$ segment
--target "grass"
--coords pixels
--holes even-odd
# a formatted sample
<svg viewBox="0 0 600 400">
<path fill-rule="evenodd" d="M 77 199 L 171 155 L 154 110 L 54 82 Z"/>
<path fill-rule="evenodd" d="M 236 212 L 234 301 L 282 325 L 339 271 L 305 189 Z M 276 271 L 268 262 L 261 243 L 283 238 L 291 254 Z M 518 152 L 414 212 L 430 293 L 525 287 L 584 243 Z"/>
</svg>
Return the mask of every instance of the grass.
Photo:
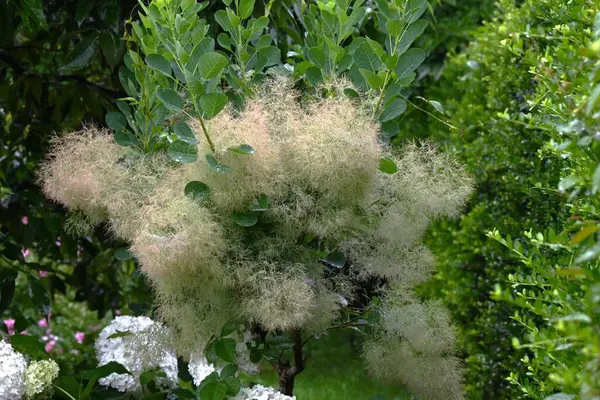
<svg viewBox="0 0 600 400">
<path fill-rule="evenodd" d="M 311 340 L 304 349 L 307 355 L 306 369 L 296 378 L 294 390 L 294 394 L 298 400 L 368 400 L 372 399 L 383 400 L 409 400 L 413 398 L 404 388 L 380 384 L 372 379 L 366 371 L 360 358 L 360 338 L 355 332 L 338 330 L 330 333 L 317 340 Z M 265 364 L 260 374 L 252 378 L 253 382 L 278 388 L 277 374 L 269 364 Z"/>
</svg>

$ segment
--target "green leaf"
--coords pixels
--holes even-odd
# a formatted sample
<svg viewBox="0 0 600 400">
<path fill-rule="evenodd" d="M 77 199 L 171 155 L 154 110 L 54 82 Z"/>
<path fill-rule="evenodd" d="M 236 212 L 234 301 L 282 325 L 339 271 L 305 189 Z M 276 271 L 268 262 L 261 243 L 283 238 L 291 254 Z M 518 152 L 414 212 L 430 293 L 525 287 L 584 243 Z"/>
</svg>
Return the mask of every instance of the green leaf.
<svg viewBox="0 0 600 400">
<path fill-rule="evenodd" d="M 187 197 L 191 199 L 202 203 L 208 200 L 210 195 L 210 189 L 205 183 L 198 181 L 191 181 L 186 185 L 184 189 L 184 193 Z"/>
<path fill-rule="evenodd" d="M 433 100 L 428 100 L 429 104 L 431 104 L 438 112 L 443 114 L 444 113 L 444 109 L 441 103 L 437 101 Z"/>
<path fill-rule="evenodd" d="M 346 263 L 346 260 L 344 254 L 340 252 L 331 252 L 322 260 L 326 263 L 334 267 L 339 269 L 343 268 Z"/>
<path fill-rule="evenodd" d="M 248 155 L 255 154 L 255 150 L 249 145 L 245 144 L 244 144 L 237 146 L 228 148 L 228 151 L 238 154 L 243 154 Z"/>
<path fill-rule="evenodd" d="M 261 194 L 254 203 L 250 204 L 248 207 L 249 210 L 255 212 L 260 212 L 265 211 L 268 209 L 269 205 L 269 198 L 266 194 Z"/>
<path fill-rule="evenodd" d="M 381 157 L 380 162 L 379 170 L 387 174 L 395 174 L 398 170 L 397 166 L 394 161 L 388 158 L 382 158 Z"/>
<path fill-rule="evenodd" d="M 144 386 L 145 386 L 154 381 L 156 378 L 161 377 L 166 377 L 166 373 L 159 368 L 155 368 L 147 371 L 144 371 L 140 376 L 140 384 Z M 145 400 L 148 397 L 144 397 Z M 164 397 L 160 397 L 161 399 Z"/>
<path fill-rule="evenodd" d="M 28 289 L 28 294 L 31 299 L 33 303 L 39 311 L 46 315 L 50 314 L 51 303 L 49 294 L 45 286 L 41 284 L 38 280 L 32 278 L 29 282 Z"/>
<path fill-rule="evenodd" d="M 216 52 L 212 52 L 203 53 L 198 60 L 197 70 L 201 77 L 208 80 L 220 74 L 227 65 L 228 61 L 226 57 Z"/>
<path fill-rule="evenodd" d="M 96 0 L 78 0 L 75 16 L 75 18 L 79 26 L 81 26 L 82 22 L 87 18 L 94 5 L 95 1 Z"/>
<path fill-rule="evenodd" d="M 254 9 L 255 0 L 241 0 L 239 5 L 238 14 L 241 19 L 245 19 L 251 16 Z"/>
<path fill-rule="evenodd" d="M 221 370 L 220 375 L 220 379 L 225 379 L 230 377 L 234 377 L 236 372 L 238 371 L 238 369 L 237 365 L 233 364 L 228 364 Z"/>
<path fill-rule="evenodd" d="M 365 69 L 360 68 L 360 72 L 361 74 L 372 89 L 375 90 L 380 89 L 383 84 L 383 80 L 375 73 Z"/>
<path fill-rule="evenodd" d="M 14 349 L 16 351 L 31 357 L 35 359 L 43 359 L 48 358 L 48 353 L 45 351 L 44 346 L 41 341 L 37 338 L 33 336 L 17 334 L 10 337 L 10 343 Z"/>
<path fill-rule="evenodd" d="M 224 165 L 220 164 L 215 158 L 214 156 L 210 154 L 206 154 L 206 156 L 205 157 L 208 163 L 210 168 L 219 173 L 227 173 L 230 169 L 231 167 Z"/>
<path fill-rule="evenodd" d="M 358 98 L 359 96 L 359 94 L 354 89 L 350 88 L 345 88 L 343 92 L 347 97 L 352 98 Z"/>
<path fill-rule="evenodd" d="M 379 117 L 380 122 L 385 122 L 395 118 L 402 114 L 407 108 L 407 103 L 402 99 L 398 98 L 394 98 L 393 100 L 388 103 L 382 112 Z"/>
<path fill-rule="evenodd" d="M 136 136 L 129 132 L 123 131 L 119 132 L 115 132 L 113 136 L 115 143 L 116 143 L 122 146 L 129 147 L 134 147 L 138 145 L 138 141 L 136 137 Z"/>
<path fill-rule="evenodd" d="M 133 258 L 134 257 L 132 253 L 130 251 L 128 247 L 121 247 L 115 250 L 113 255 L 115 259 L 122 261 L 128 260 Z"/>
<path fill-rule="evenodd" d="M 191 144 L 197 144 L 198 141 L 194 133 L 190 127 L 186 123 L 182 122 L 176 122 L 173 127 L 174 132 L 181 141 Z"/>
<path fill-rule="evenodd" d="M 131 375 L 125 367 L 119 363 L 112 361 L 111 362 L 96 368 L 85 371 L 82 375 L 82 378 L 90 380 L 94 379 L 96 380 L 107 376 L 113 373 L 122 374 L 127 374 Z"/>
<path fill-rule="evenodd" d="M 427 0 L 411 0 L 409 3 L 409 11 L 407 14 L 407 24 L 411 24 L 418 20 L 423 14 L 427 8 Z"/>
<path fill-rule="evenodd" d="M 223 32 L 218 35 L 217 40 L 220 46 L 230 51 L 231 51 L 231 41 L 230 37 L 227 33 Z"/>
<path fill-rule="evenodd" d="M 175 111 L 181 111 L 183 108 L 183 101 L 178 93 L 174 89 L 168 88 L 157 88 L 157 95 L 163 103 L 167 109 Z"/>
<path fill-rule="evenodd" d="M 235 16 L 232 12 L 228 13 L 227 10 L 220 10 L 214 13 L 214 17 L 218 24 L 226 31 L 232 33 L 236 33 L 236 28 L 240 25 L 240 21 L 239 17 Z"/>
<path fill-rule="evenodd" d="M 112 339 L 116 338 L 125 337 L 133 335 L 131 332 L 127 331 L 121 331 L 117 330 L 115 333 L 107 337 L 107 339 Z"/>
<path fill-rule="evenodd" d="M 403 54 L 412 44 L 425 30 L 428 24 L 427 20 L 419 20 L 409 26 L 404 34 L 401 39 L 397 49 L 398 54 Z"/>
<path fill-rule="evenodd" d="M 267 34 L 264 35 L 263 35 L 256 41 L 255 46 L 254 46 L 256 50 L 260 50 L 262 48 L 270 46 L 273 40 L 271 35 Z"/>
<path fill-rule="evenodd" d="M 380 69 L 382 65 L 382 61 L 378 55 L 374 51 L 369 42 L 363 41 L 356 49 L 354 53 L 354 61 L 356 65 L 360 68 L 368 70 L 372 72 L 376 72 Z"/>
<path fill-rule="evenodd" d="M 171 77 L 171 66 L 168 60 L 161 56 L 157 54 L 151 54 L 146 57 L 145 61 L 147 65 L 156 70 L 169 77 Z"/>
<path fill-rule="evenodd" d="M 330 59 L 328 54 L 320 48 L 316 47 L 312 47 L 307 50 L 307 56 L 310 61 L 319 69 L 323 71 L 327 74 L 329 74 L 331 70 Z"/>
<path fill-rule="evenodd" d="M 108 30 L 103 32 L 100 36 L 99 40 L 101 48 L 106 59 L 110 66 L 114 69 L 116 65 L 120 62 L 121 56 L 120 42 L 118 38 L 112 31 Z"/>
<path fill-rule="evenodd" d="M 600 164 L 598 164 L 595 169 L 592 179 L 592 194 L 597 194 L 600 189 Z"/>
<path fill-rule="evenodd" d="M 217 382 L 213 382 L 203 387 L 200 391 L 200 398 L 203 400 L 222 400 L 226 397 L 228 389 L 228 384 L 222 381 Z"/>
<path fill-rule="evenodd" d="M 426 57 L 426 53 L 422 49 L 416 48 L 412 48 L 401 55 L 395 68 L 398 79 L 402 79 L 406 77 L 415 70 L 422 64 Z"/>
<path fill-rule="evenodd" d="M 215 349 L 216 355 L 225 361 L 231 363 L 235 363 L 236 357 L 236 341 L 231 338 L 222 338 L 217 341 L 215 345 Z M 246 226 L 245 224 L 241 226 Z"/>
<path fill-rule="evenodd" d="M 199 97 L 198 102 L 201 112 L 201 117 L 205 119 L 210 119 L 217 115 L 226 105 L 228 101 L 228 97 L 224 94 L 220 93 L 208 93 Z"/>
<path fill-rule="evenodd" d="M 169 145 L 167 152 L 168 156 L 175 161 L 184 164 L 191 163 L 197 160 L 197 153 L 196 146 L 193 145 L 180 140 L 177 140 Z"/>
<path fill-rule="evenodd" d="M 235 223 L 243 227 L 249 227 L 254 226 L 258 222 L 258 218 L 257 214 L 253 213 L 243 213 L 237 212 L 233 214 L 232 218 Z"/>
<path fill-rule="evenodd" d="M 225 378 L 223 381 L 227 384 L 227 395 L 232 396 L 234 396 L 238 394 L 241 388 L 241 383 L 240 379 L 232 376 L 232 377 Z"/>
<path fill-rule="evenodd" d="M 127 122 L 126 118 L 122 113 L 118 112 L 108 112 L 105 117 L 105 121 L 108 126 L 116 132 L 121 132 L 125 130 L 127 126 Z"/>
<path fill-rule="evenodd" d="M 89 36 L 83 38 L 72 50 L 67 57 L 67 62 L 59 69 L 62 71 L 74 71 L 82 69 L 88 66 L 97 53 L 98 47 L 97 36 Z"/>
<path fill-rule="evenodd" d="M 402 32 L 404 25 L 403 20 L 394 19 L 392 20 L 388 20 L 386 23 L 386 27 L 388 34 L 392 37 L 396 38 L 400 36 Z"/>
<path fill-rule="evenodd" d="M 263 68 L 275 65 L 279 63 L 281 58 L 281 52 L 279 48 L 275 46 L 268 46 L 262 48 L 258 50 L 259 58 L 256 68 L 258 70 L 262 70 Z"/>
</svg>

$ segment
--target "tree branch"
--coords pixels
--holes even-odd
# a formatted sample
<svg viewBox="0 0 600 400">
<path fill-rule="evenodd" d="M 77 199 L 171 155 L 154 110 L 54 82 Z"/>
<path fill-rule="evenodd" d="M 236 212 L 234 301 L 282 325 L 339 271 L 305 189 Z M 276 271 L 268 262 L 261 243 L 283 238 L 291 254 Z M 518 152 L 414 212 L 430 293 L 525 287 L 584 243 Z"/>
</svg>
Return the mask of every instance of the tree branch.
<svg viewBox="0 0 600 400">
<path fill-rule="evenodd" d="M 16 74 L 23 75 L 37 75 L 45 78 L 47 82 L 54 84 L 67 81 L 73 81 L 84 86 L 86 86 L 98 91 L 110 99 L 115 99 L 120 97 L 124 97 L 125 94 L 121 91 L 110 89 L 98 83 L 92 82 L 86 79 L 84 76 L 71 74 L 45 75 L 41 74 L 26 67 L 15 57 L 3 51 L 0 51 L 0 63 L 6 63 Z"/>
</svg>

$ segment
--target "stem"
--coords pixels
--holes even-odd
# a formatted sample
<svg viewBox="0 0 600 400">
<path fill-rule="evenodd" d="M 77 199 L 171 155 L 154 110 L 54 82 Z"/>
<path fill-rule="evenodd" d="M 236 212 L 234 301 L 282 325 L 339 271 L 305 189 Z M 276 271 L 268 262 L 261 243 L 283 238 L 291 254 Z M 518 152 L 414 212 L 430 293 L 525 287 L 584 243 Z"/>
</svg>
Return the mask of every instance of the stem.
<svg viewBox="0 0 600 400">
<path fill-rule="evenodd" d="M 384 96 L 385 90 L 391 76 L 392 71 L 388 70 L 386 74 L 382 88 L 375 107 L 373 111 L 373 118 L 375 118 L 378 113 L 379 108 L 382 102 Z"/>
<path fill-rule="evenodd" d="M 458 128 L 443 120 L 432 113 L 422 108 L 411 101 L 400 93 L 398 93 L 398 97 L 399 96 L 408 103 L 410 104 L 417 109 L 423 112 L 432 117 L 438 121 L 449 127 L 449 128 L 454 130 L 458 130 Z"/>
<path fill-rule="evenodd" d="M 204 122 L 203 118 L 199 117 L 199 121 L 201 125 L 203 132 L 204 135 L 207 140 L 207 141 L 212 152 L 215 153 L 215 148 L 213 143 L 208 133 L 208 131 L 204 123 Z"/>
<path fill-rule="evenodd" d="M 291 365 L 288 360 L 281 360 L 277 362 L 276 367 L 279 377 L 280 392 L 288 396 L 292 396 L 296 376 L 304 370 L 306 358 L 304 357 L 302 336 L 300 331 L 294 331 L 294 344 L 293 349 L 294 365 Z"/>
</svg>

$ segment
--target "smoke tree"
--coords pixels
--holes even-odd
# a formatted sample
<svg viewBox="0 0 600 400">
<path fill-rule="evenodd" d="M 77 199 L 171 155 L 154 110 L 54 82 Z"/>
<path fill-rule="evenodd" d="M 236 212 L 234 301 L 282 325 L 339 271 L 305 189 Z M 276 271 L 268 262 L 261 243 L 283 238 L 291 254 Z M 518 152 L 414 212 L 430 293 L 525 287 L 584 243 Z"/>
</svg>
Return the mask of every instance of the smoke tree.
<svg viewBox="0 0 600 400">
<path fill-rule="evenodd" d="M 407 90 L 425 54 L 411 45 L 424 29 L 425 0 L 377 1 L 378 13 L 368 13 L 362 1 L 316 2 L 302 11 L 307 40 L 292 44 L 306 59 L 281 63 L 281 55 L 268 31 L 268 14 L 253 19 L 254 0 L 223 1 L 227 7 L 214 13 L 220 29 L 216 42 L 210 34 L 218 27 L 210 27 L 198 16 L 208 4 L 189 0 L 157 0 L 140 4 L 140 22 L 132 22 L 126 35 L 128 50 L 120 79 L 129 96 L 117 102 L 118 110 L 105 117 L 111 131 L 92 126 L 57 137 L 39 176 L 46 196 L 70 208 L 69 229 L 82 234 L 100 223 L 129 246 L 116 252 L 119 258 L 134 257 L 155 290 L 157 316 L 170 330 L 174 347 L 195 372 L 209 365 L 220 370 L 195 381 L 203 398 L 220 399 L 238 394 L 241 385 L 235 370 L 267 360 L 279 374 L 280 390 L 285 396 L 293 394 L 294 378 L 308 366 L 303 346 L 317 335 L 332 329 L 351 327 L 365 332 L 363 357 L 370 373 L 381 379 L 404 384 L 422 399 L 463 398 L 460 363 L 454 353 L 454 329 L 442 305 L 419 298 L 414 289 L 434 272 L 435 260 L 420 240 L 432 219 L 457 216 L 472 190 L 472 181 L 451 155 L 437 151 L 431 143 L 406 143 L 398 148 L 389 146 L 389 139 L 398 133 L 396 120 L 410 104 Z M 386 35 L 384 45 L 365 37 L 353 37 L 356 27 L 372 18 Z M 365 282 L 375 283 L 375 298 L 364 299 Z"/>
</svg>

